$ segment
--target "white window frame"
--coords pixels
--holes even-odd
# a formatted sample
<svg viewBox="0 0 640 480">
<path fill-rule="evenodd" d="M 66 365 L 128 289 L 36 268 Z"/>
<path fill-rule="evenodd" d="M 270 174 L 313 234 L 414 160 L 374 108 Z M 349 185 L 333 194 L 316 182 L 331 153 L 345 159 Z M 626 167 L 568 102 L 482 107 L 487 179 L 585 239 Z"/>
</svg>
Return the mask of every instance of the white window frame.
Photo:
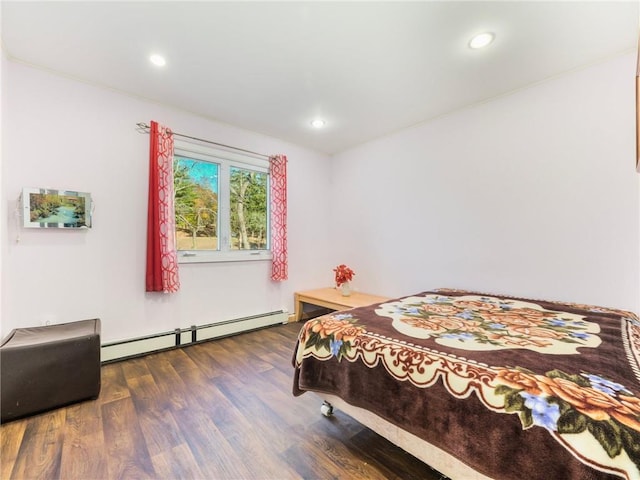
<svg viewBox="0 0 640 480">
<path fill-rule="evenodd" d="M 205 263 L 247 261 L 264 261 L 272 259 L 270 240 L 270 186 L 269 161 L 247 155 L 176 139 L 174 143 L 174 155 L 219 164 L 218 203 L 218 250 L 177 250 L 178 263 Z M 261 250 L 230 250 L 230 171 L 231 167 L 248 169 L 267 174 L 267 249 Z"/>
</svg>

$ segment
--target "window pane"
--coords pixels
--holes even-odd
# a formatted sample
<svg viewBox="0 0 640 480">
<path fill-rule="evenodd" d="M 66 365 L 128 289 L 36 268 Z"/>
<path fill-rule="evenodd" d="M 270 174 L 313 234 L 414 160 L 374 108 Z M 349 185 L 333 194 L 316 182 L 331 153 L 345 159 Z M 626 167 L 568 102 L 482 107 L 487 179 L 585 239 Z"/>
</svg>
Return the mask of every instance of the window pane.
<svg viewBox="0 0 640 480">
<path fill-rule="evenodd" d="M 215 250 L 219 249 L 218 240 L 218 190 L 219 164 L 178 156 L 174 156 L 174 179 L 176 230 L 177 250 Z"/>
<path fill-rule="evenodd" d="M 231 234 L 230 249 L 235 250 L 250 250 L 267 249 L 268 227 L 267 219 L 268 215 L 267 200 L 267 174 L 260 172 L 235 167 L 231 167 L 230 172 L 230 224 Z"/>
</svg>

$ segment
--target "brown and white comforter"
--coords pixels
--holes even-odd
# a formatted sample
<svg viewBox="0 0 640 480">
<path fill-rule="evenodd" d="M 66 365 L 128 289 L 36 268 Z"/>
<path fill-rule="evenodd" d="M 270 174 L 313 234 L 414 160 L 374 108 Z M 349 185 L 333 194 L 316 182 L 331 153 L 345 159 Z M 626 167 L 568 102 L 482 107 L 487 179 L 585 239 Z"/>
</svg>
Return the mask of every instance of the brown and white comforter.
<svg viewBox="0 0 640 480">
<path fill-rule="evenodd" d="M 439 289 L 366 307 L 330 314 L 307 322 L 301 330 L 294 358 L 294 395 L 299 395 L 308 390 L 334 394 L 351 404 L 369 410 L 446 451 L 485 475 L 499 479 L 594 479 L 613 478 L 640 479 L 640 321 L 632 312 L 582 305 L 516 298 L 455 290 Z"/>
</svg>

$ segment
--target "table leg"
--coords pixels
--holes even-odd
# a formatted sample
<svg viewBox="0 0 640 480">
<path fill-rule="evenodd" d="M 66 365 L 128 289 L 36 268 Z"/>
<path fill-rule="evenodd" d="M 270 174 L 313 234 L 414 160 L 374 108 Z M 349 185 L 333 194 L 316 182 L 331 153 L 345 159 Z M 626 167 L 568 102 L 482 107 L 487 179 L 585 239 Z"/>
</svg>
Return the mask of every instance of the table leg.
<svg viewBox="0 0 640 480">
<path fill-rule="evenodd" d="M 294 308 L 295 320 L 296 322 L 301 320 L 302 319 L 303 311 L 303 302 L 300 301 L 299 297 L 296 293 L 295 295 L 294 302 Z"/>
</svg>

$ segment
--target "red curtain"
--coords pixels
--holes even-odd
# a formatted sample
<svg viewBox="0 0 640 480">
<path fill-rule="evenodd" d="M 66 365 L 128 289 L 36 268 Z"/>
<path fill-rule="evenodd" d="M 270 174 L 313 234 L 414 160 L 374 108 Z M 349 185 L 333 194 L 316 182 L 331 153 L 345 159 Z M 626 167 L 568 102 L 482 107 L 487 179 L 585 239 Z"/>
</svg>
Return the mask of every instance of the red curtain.
<svg viewBox="0 0 640 480">
<path fill-rule="evenodd" d="M 148 208 L 147 237 L 146 292 L 162 292 L 169 293 L 178 291 L 180 286 L 174 233 L 175 229 L 173 179 L 173 142 L 172 133 L 170 129 L 152 121 L 150 129 L 149 189 Z"/>
<path fill-rule="evenodd" d="M 288 276 L 287 241 L 287 160 L 285 155 L 277 155 L 270 158 L 270 187 L 271 209 L 271 235 L 272 267 L 271 279 L 277 281 L 287 280 Z"/>
</svg>

